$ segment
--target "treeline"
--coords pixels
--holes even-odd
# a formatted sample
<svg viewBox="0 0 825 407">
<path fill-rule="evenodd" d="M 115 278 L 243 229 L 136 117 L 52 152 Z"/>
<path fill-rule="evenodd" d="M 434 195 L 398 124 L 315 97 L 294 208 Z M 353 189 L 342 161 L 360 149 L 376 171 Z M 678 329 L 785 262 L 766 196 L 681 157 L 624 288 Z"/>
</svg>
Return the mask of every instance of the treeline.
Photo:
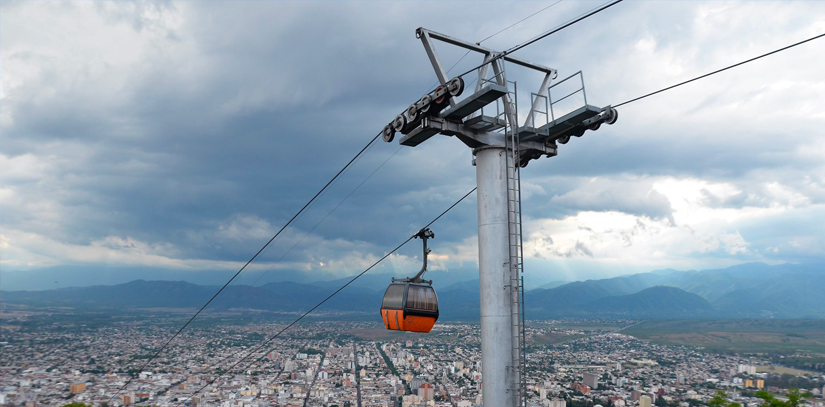
<svg viewBox="0 0 825 407">
<path fill-rule="evenodd" d="M 791 355 L 774 354 L 770 356 L 772 363 L 785 366 L 804 370 L 808 370 L 825 373 L 825 356 Z"/>
<path fill-rule="evenodd" d="M 770 374 L 765 380 L 765 386 L 774 386 L 780 388 L 786 388 L 809 389 L 820 388 L 825 382 L 821 378 L 813 380 L 803 376 L 797 376 L 789 374 Z"/>
<path fill-rule="evenodd" d="M 392 362 L 388 356 L 381 347 L 379 343 L 376 343 L 376 346 L 381 355 L 392 374 L 396 376 L 400 376 L 397 370 Z"/>
<path fill-rule="evenodd" d="M 806 391 L 801 393 L 799 389 L 794 388 L 790 388 L 786 395 L 787 400 L 778 399 L 773 395 L 766 391 L 762 390 L 755 392 L 753 395 L 764 400 L 760 407 L 800 407 L 802 399 L 808 397 L 812 397 L 811 393 Z M 708 406 L 713 407 L 743 407 L 740 403 L 730 401 L 727 394 L 722 391 L 717 391 L 712 399 L 708 402 Z"/>
</svg>

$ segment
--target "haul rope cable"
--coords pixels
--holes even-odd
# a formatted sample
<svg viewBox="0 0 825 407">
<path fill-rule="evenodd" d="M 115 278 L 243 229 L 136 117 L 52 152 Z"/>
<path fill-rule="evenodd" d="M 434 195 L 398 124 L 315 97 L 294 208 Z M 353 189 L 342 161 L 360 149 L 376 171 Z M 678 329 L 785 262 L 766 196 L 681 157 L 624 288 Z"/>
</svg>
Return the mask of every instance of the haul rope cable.
<svg viewBox="0 0 825 407">
<path fill-rule="evenodd" d="M 616 105 L 616 107 L 634 102 L 642 99 L 665 91 L 715 74 L 753 61 L 794 47 L 825 36 L 825 33 L 818 35 L 810 38 L 755 57 L 703 75 L 691 79 L 662 89 L 627 101 Z"/>
<path fill-rule="evenodd" d="M 660 90 L 643 95 L 616 105 L 616 107 L 631 103 L 645 98 L 674 88 L 724 71 L 762 58 L 797 46 L 825 36 L 825 33 L 818 35 L 781 48 L 758 56 L 685 81 L 679 83 Z M 371 269 L 401 247 L 410 241 L 412 236 L 405 241 L 368 268 L 356 276 L 321 302 L 284 328 L 258 348 L 254 350 L 248 355 L 237 362 L 229 368 L 230 370 L 264 346 L 273 340 L 290 327 L 302 319 L 321 305 Z M 566 27 L 565 25 L 545 35 L 541 36 L 513 49 L 510 52 L 520 49 L 541 39 L 552 33 Z M 475 191 L 475 188 L 467 194 L 427 225 L 428 227 L 465 198 Z M 211 381 L 193 394 L 190 398 L 215 382 L 217 378 Z M 254 364 L 263 359 L 259 358 L 246 365 L 242 371 L 246 370 Z M 623 0 L 618 0 L 609 5 L 589 14 L 588 16 L 593 14 L 617 3 Z M 579 21 L 587 16 L 577 19 Z"/>
<path fill-rule="evenodd" d="M 400 150 L 400 148 L 398 149 L 383 163 L 337 205 L 305 235 L 283 255 L 252 284 L 252 287 L 281 260 L 287 254 L 297 246 L 297 244 L 304 240 L 309 233 L 310 233 L 333 212 L 370 178 Z M 476 43 L 478 45 L 525 21 L 558 4 L 565 0 L 557 0 L 557 1 L 535 12 L 483 39 Z M 449 72 L 469 54 L 469 50 L 449 69 L 446 71 Z M 476 79 L 474 79 L 470 84 L 474 83 Z M 243 293 L 239 298 L 243 296 Z"/>
<path fill-rule="evenodd" d="M 141 370 L 157 357 L 160 352 L 167 347 L 169 343 L 199 315 L 241 272 L 292 222 L 336 179 L 382 134 L 379 133 L 351 160 L 294 216 L 281 229 L 225 284 L 219 290 L 196 314 L 157 351 L 144 365 Z M 551 30 L 524 43 L 515 46 L 505 51 L 494 56 L 488 63 L 494 62 L 498 59 L 502 58 L 506 55 L 519 50 L 563 29 L 568 27 L 617 4 L 624 0 L 615 0 L 568 22 L 557 28 Z M 126 386 L 132 382 L 133 377 L 132 376 L 115 394 L 110 401 L 114 399 Z M 485 63 L 474 68 L 458 76 L 464 76 L 482 67 Z"/>
<path fill-rule="evenodd" d="M 479 44 L 511 28 L 528 19 L 546 10 L 559 3 L 564 0 L 559 0 L 554 3 L 550 4 L 550 5 L 545 7 L 534 13 L 520 20 L 501 30 L 483 39 L 476 44 Z M 181 330 L 185 328 L 199 313 L 219 294 L 229 283 L 237 277 L 237 275 L 244 269 L 242 268 L 238 273 L 229 280 L 229 282 L 222 287 L 206 304 L 188 321 Z M 365 150 L 376 140 L 378 136 L 376 136 L 366 147 L 359 152 L 359 154 L 354 158 L 358 158 L 364 151 Z M 157 353 L 151 357 L 141 368 L 141 370 L 144 370 L 145 367 L 148 366 L 149 362 L 151 362 L 157 355 Z M 469 54 L 469 50 L 465 55 L 460 58 L 448 71 L 448 72 L 454 68 L 461 60 Z M 274 237 L 263 247 L 266 248 L 274 239 Z M 180 329 L 170 340 L 170 341 L 174 339 L 180 332 Z M 170 342 L 167 342 L 158 352 L 162 351 L 168 344 Z M 356 160 L 352 160 L 343 168 L 348 168 L 346 167 L 353 163 L 353 161 L 355 161 Z M 284 226 L 288 226 L 294 219 L 294 216 L 293 218 Z M 274 264 L 272 265 L 264 274 L 271 270 L 272 267 L 274 267 Z M 122 389 L 120 389 L 115 395 L 112 399 L 117 396 Z M 259 255 L 261 251 L 259 251 L 253 258 L 252 260 Z M 259 281 L 262 276 L 252 284 L 253 285 Z M 293 249 L 294 249 L 295 246 L 292 246 L 287 253 Z M 278 233 L 279 233 L 285 229 L 283 227 Z M 300 214 L 305 208 L 301 208 L 303 209 L 298 213 Z M 128 385 L 131 380 L 131 378 L 126 384 Z M 244 264 L 244 268 L 250 263 L 248 262 L 245 266 Z M 318 196 L 314 197 L 313 196 L 313 201 L 316 197 Z M 336 175 L 336 178 L 339 174 L 340 176 L 340 173 Z M 277 233 L 276 235 L 275 237 L 277 237 Z M 324 220 L 326 217 L 325 215 Z M 281 260 L 283 257 L 282 255 Z M 396 153 L 392 154 L 395 155 L 395 154 Z M 372 175 L 371 173 L 370 177 Z M 323 187 L 326 188 L 326 187 L 327 186 Z M 347 199 L 349 197 L 348 195 Z M 312 201 L 311 199 L 310 203 Z M 307 235 L 303 236 L 306 237 L 306 236 Z M 303 239 L 304 238 L 300 239 L 303 240 Z M 358 188 L 357 186 L 356 189 Z M 335 210 L 334 208 L 333 211 Z M 316 226 L 317 228 L 317 223 Z"/>
<path fill-rule="evenodd" d="M 367 268 L 358 274 L 323 300 L 311 308 L 256 348 L 250 351 L 249 354 L 233 364 L 226 371 L 230 371 L 242 362 L 257 352 L 305 317 L 359 278 L 372 269 L 382 261 L 394 253 L 414 238 L 416 235 L 414 234 L 390 251 Z M 437 221 L 475 191 L 478 187 L 474 187 L 467 193 L 422 228 L 427 228 Z M 191 398 L 219 379 L 223 375 L 219 375 L 200 388 L 184 400 L 181 404 L 182 405 Z M 254 364 L 263 359 L 263 357 L 259 357 L 244 367 L 241 371 L 245 371 Z"/>
<path fill-rule="evenodd" d="M 229 307 L 239 300 L 243 296 L 269 271 L 297 246 L 344 202 L 351 196 L 365 183 L 387 163 L 392 158 L 402 149 L 400 147 L 392 154 L 365 179 L 320 220 L 316 224 L 312 229 L 305 233 L 303 237 L 288 250 L 264 273 L 254 282 L 239 296 L 231 303 Z M 220 365 L 243 351 L 242 349 L 224 358 L 213 365 L 214 366 Z M 208 370 L 209 368 L 203 370 Z"/>
<path fill-rule="evenodd" d="M 140 368 L 142 370 L 157 357 L 160 352 L 168 346 L 171 341 L 175 339 L 180 333 L 184 329 L 221 293 L 252 261 L 268 246 L 272 243 L 277 236 L 309 206 L 330 184 L 362 154 L 365 150 L 371 146 L 374 141 L 378 138 L 379 134 L 370 141 L 346 166 L 331 180 L 291 219 L 277 232 L 275 236 L 262 247 L 231 279 L 211 298 L 207 302 L 191 319 L 177 332 Z M 499 31 L 483 39 L 476 44 L 479 44 L 513 27 L 538 14 L 554 6 L 564 0 L 559 0 L 522 19 Z M 589 16 L 579 18 L 575 21 L 569 23 L 558 29 L 542 35 L 540 38 L 532 40 L 528 44 L 515 47 L 511 52 L 519 49 L 551 34 L 554 32 L 559 30 Z M 114 399 L 123 389 L 127 385 L 133 381 L 131 377 L 123 387 L 117 391 L 110 401 Z M 450 69 L 451 71 L 470 51 L 460 58 Z M 256 282 L 260 280 L 260 276 Z M 461 75 L 461 76 L 466 75 L 466 73 Z M 619 0 L 615 2 L 623 1 Z M 595 14 L 595 12 L 590 14 Z"/>
<path fill-rule="evenodd" d="M 557 1 L 541 9 L 526 17 L 495 33 L 483 39 L 476 43 L 478 45 L 483 42 L 494 37 L 499 34 L 511 28 L 544 11 L 558 4 L 564 0 L 557 0 Z"/>
<path fill-rule="evenodd" d="M 219 291 L 168 341 L 147 361 L 141 369 L 146 366 L 184 329 L 202 312 L 205 307 L 209 305 L 249 264 L 300 214 L 347 168 L 382 134 L 379 133 L 332 179 L 285 225 L 280 229 L 276 235 L 260 249 Z M 593 10 L 558 27 L 536 37 L 524 43 L 515 46 L 493 57 L 488 63 L 492 62 L 508 54 L 519 50 L 561 30 L 581 21 L 606 9 L 624 0 L 615 0 L 612 2 L 604 5 Z M 559 3 L 560 0 L 496 33 L 479 42 L 479 43 L 496 35 L 553 6 Z M 116 392 L 112 400 L 134 379 L 131 376 L 125 385 Z M 476 70 L 484 65 L 483 64 L 458 76 L 463 76 Z"/>
<path fill-rule="evenodd" d="M 294 249 L 302 242 L 322 223 L 346 201 L 362 186 L 385 165 L 400 151 L 402 147 L 400 147 L 388 157 L 351 191 L 342 199 L 328 212 L 309 230 L 295 243 L 274 262 L 270 266 L 265 272 L 264 272 L 251 284 L 247 288 L 244 292 L 233 300 L 227 308 L 231 308 L 239 299 L 247 294 L 249 290 L 253 287 Z"/>
<path fill-rule="evenodd" d="M 525 21 L 530 18 L 535 16 L 544 11 L 558 4 L 565 0 L 557 0 L 557 1 L 512 24 L 505 28 L 475 43 L 479 46 L 482 42 L 486 41 L 507 30 Z M 453 69 L 472 51 L 468 50 L 465 54 L 448 69 L 445 73 L 449 73 Z M 438 81 L 430 87 L 433 91 L 438 85 Z"/>
<path fill-rule="evenodd" d="M 479 45 L 483 42 L 488 40 L 517 25 L 539 14 L 560 3 L 565 0 L 557 0 L 557 1 L 539 10 L 504 28 L 492 34 L 477 42 L 476 44 Z M 464 55 L 449 68 L 446 73 L 448 73 L 469 54 L 470 51 L 467 51 Z M 386 163 L 386 161 L 380 166 L 357 187 L 355 189 L 357 190 L 367 180 L 379 169 Z M 334 211 L 345 200 L 350 197 L 349 196 L 353 194 L 351 193 L 338 204 L 330 213 Z M 391 155 L 390 158 L 399 152 L 397 151 Z M 252 284 L 254 286 L 255 283 L 260 280 L 260 276 L 256 282 Z M 471 84 L 475 82 L 476 79 L 469 83 Z M 306 234 L 299 242 L 303 240 L 306 236 Z M 437 86 L 435 83 L 431 88 Z M 271 266 L 267 271 L 267 272 L 271 270 Z M 294 245 L 290 250 L 294 249 Z M 323 218 L 325 219 L 329 214 Z M 321 222 L 324 220 L 322 218 Z M 313 226 L 313 231 L 315 228 Z M 284 257 L 282 255 L 281 259 Z"/>
<path fill-rule="evenodd" d="M 523 43 L 517 45 L 499 53 L 495 54 L 487 61 L 457 76 L 462 77 L 477 70 L 485 65 L 489 64 L 510 54 L 526 47 L 538 41 L 592 16 L 613 6 L 623 1 L 624 0 L 615 0 L 589 11 L 574 19 Z"/>
<path fill-rule="evenodd" d="M 140 370 L 143 371 L 185 328 L 189 326 L 194 319 L 222 292 L 226 289 L 228 285 L 240 275 L 299 215 L 300 215 L 342 174 L 381 136 L 381 132 L 374 137 L 340 170 L 288 221 L 278 231 L 274 236 L 270 239 L 220 288 L 190 319 L 144 363 Z M 130 376 L 124 385 L 118 389 L 109 401 L 110 402 L 133 381 L 134 376 Z"/>
<path fill-rule="evenodd" d="M 717 70 L 679 83 L 638 97 L 629 100 L 613 106 L 614 108 L 640 100 L 692 82 L 727 70 L 762 58 L 803 44 L 825 36 L 825 32 L 818 35 L 778 49 L 723 68 Z"/>
</svg>

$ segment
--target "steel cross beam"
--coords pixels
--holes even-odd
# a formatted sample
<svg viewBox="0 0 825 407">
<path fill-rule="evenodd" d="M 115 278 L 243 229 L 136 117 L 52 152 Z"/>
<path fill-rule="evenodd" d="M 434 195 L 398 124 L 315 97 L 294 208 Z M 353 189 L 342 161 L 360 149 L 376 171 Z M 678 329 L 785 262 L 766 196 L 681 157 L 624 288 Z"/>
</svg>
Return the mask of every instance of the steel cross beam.
<svg viewBox="0 0 825 407">
<path fill-rule="evenodd" d="M 460 47 L 487 55 L 496 54 L 498 53 L 491 49 L 472 43 L 461 40 L 420 27 L 416 31 L 416 36 L 421 37 L 425 36 L 435 39 Z M 557 75 L 557 71 L 554 69 L 513 57 L 508 54 L 501 58 L 509 62 L 549 74 L 554 77 Z"/>
<path fill-rule="evenodd" d="M 501 88 L 495 92 L 493 98 L 478 98 L 482 101 L 472 106 L 480 106 L 476 108 L 457 104 L 454 97 L 449 98 L 449 107 L 440 118 L 427 118 L 422 120 L 422 126 L 413 130 L 401 140 L 401 144 L 414 146 L 439 133 L 451 136 L 455 136 L 471 148 L 486 146 L 505 147 L 506 143 L 501 134 L 471 128 L 463 125 L 462 120 L 465 116 L 461 114 L 449 114 L 462 107 L 473 110 L 467 115 L 475 115 L 481 106 L 488 104 L 500 97 L 503 101 L 506 121 L 512 130 L 516 131 L 521 127 L 516 118 L 515 105 L 511 103 L 507 90 L 508 85 L 505 77 L 503 63 L 507 61 L 545 73 L 538 95 L 547 95 L 549 82 L 557 76 L 557 70 L 509 56 L 494 59 L 499 53 L 491 49 L 464 41 L 420 27 L 416 31 L 416 37 L 420 39 L 434 70 L 439 83 L 443 86 L 447 85 L 449 79 L 433 44 L 433 40 L 437 40 L 483 54 L 484 61 L 478 71 L 479 78 L 475 88 L 475 96 L 479 96 L 485 85 L 490 66 L 492 66 L 496 84 Z M 544 155 L 555 156 L 557 151 L 555 143 L 531 142 L 519 142 L 519 149 L 534 158 Z M 533 112 L 536 106 L 531 106 L 531 111 L 523 125 L 533 124 Z M 469 101 L 476 102 L 475 98 Z"/>
<path fill-rule="evenodd" d="M 476 84 L 476 92 L 481 89 L 488 73 L 490 65 L 494 65 L 493 69 L 500 85 L 507 87 L 506 81 L 502 76 L 503 67 L 498 60 L 492 61 L 496 56 L 501 54 L 491 49 L 451 37 L 419 26 L 415 34 L 421 41 L 430 60 L 440 84 L 445 85 L 449 80 L 432 43 L 432 38 L 446 43 L 483 54 L 484 60 L 478 72 L 478 80 Z M 545 75 L 537 95 L 545 96 L 551 80 L 556 78 L 558 74 L 556 69 L 551 68 L 507 55 L 499 59 L 506 61 L 544 73 Z M 517 129 L 521 126 L 525 126 L 529 124 L 534 127 L 534 112 L 537 106 L 539 98 L 536 98 L 525 122 L 521 125 L 515 121 L 515 112 L 506 112 L 507 119 L 513 129 Z M 503 98 L 506 111 L 510 105 L 508 101 L 509 97 L 505 94 Z M 450 97 L 450 106 L 455 106 L 455 98 Z"/>
<path fill-rule="evenodd" d="M 429 31 L 425 30 L 421 32 L 417 31 L 417 36 L 422 42 L 433 67 L 439 82 L 442 86 L 446 85 L 448 80 L 447 74 L 444 69 L 437 55 L 434 47 L 430 39 Z M 455 98 L 450 96 L 449 101 L 450 106 L 455 106 Z M 422 28 L 418 29 L 422 31 Z"/>
</svg>

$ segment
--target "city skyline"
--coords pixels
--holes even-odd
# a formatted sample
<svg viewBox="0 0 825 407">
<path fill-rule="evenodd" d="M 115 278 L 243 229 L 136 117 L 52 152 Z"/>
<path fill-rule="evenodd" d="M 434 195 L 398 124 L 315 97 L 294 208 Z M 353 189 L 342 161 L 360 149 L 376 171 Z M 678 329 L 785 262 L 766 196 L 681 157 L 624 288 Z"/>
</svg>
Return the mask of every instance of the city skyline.
<svg viewBox="0 0 825 407">
<path fill-rule="evenodd" d="M 265 347 L 258 347 L 262 338 L 283 326 L 275 323 L 194 327 L 186 333 L 186 341 L 174 344 L 148 366 L 145 362 L 165 328 L 116 323 L 92 328 L 57 319 L 51 328 L 44 326 L 36 333 L 25 333 L 1 344 L 5 356 L 0 371 L 1 403 L 31 407 L 60 406 L 72 402 L 88 404 L 174 406 L 333 406 L 392 407 L 396 406 L 469 407 L 482 405 L 483 366 L 479 356 L 478 325 L 456 323 L 438 324 L 431 335 L 388 334 L 373 323 L 318 322 L 299 325 Z M 578 322 L 582 327 L 564 326 L 570 322 L 552 321 L 533 322 L 526 330 L 530 346 L 527 386 L 528 407 L 593 407 L 597 405 L 620 407 L 688 407 L 709 404 L 723 390 L 730 401 L 757 407 L 762 401 L 754 392 L 767 389 L 776 394 L 788 394 L 788 381 L 766 357 L 712 353 L 693 347 L 655 344 L 621 333 L 637 322 L 620 319 L 608 324 L 595 320 Z M 799 370 L 808 395 L 806 406 L 821 407 L 824 380 L 814 372 Z M 94 347 L 96 336 L 109 338 L 110 347 Z M 25 317 L 15 322 L 26 324 Z"/>
</svg>

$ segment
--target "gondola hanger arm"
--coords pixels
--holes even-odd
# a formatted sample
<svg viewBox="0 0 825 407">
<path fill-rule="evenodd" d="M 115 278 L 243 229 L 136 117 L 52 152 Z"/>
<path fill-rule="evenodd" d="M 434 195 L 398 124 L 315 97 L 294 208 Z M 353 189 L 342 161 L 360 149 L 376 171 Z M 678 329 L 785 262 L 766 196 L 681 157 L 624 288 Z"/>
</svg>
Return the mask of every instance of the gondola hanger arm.
<svg viewBox="0 0 825 407">
<path fill-rule="evenodd" d="M 393 278 L 392 281 L 397 282 L 424 283 L 432 285 L 432 280 L 425 280 L 420 277 L 427 271 L 427 260 L 428 254 L 432 251 L 427 246 L 427 240 L 434 237 L 434 233 L 428 228 L 422 228 L 412 237 L 421 239 L 423 243 L 423 264 L 421 269 L 415 276 L 411 278 L 397 279 Z"/>
</svg>

